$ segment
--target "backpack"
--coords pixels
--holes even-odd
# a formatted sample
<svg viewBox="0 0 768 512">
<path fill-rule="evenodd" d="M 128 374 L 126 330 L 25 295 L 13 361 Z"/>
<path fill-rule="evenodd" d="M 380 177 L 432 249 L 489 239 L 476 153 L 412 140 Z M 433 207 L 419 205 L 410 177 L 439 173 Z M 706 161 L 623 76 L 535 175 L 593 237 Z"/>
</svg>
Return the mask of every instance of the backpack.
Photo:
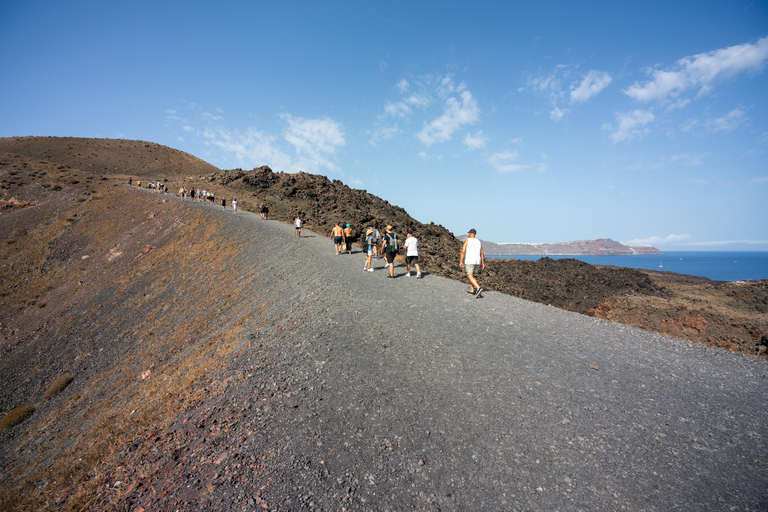
<svg viewBox="0 0 768 512">
<path fill-rule="evenodd" d="M 399 250 L 399 245 L 396 233 L 388 233 L 386 236 L 388 241 L 387 246 L 387 251 L 393 254 L 397 253 Z"/>
</svg>

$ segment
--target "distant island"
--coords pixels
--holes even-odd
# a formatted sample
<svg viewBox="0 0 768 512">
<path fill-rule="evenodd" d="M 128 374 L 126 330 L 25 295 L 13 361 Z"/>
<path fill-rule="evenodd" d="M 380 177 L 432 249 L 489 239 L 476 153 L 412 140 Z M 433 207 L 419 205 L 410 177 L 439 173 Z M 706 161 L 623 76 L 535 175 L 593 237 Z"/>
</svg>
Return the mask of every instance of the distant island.
<svg viewBox="0 0 768 512">
<path fill-rule="evenodd" d="M 557 243 L 497 243 L 481 240 L 485 255 L 552 255 L 609 256 L 663 254 L 659 249 L 649 245 L 643 245 L 627 246 L 610 239 L 596 239 Z M 467 238 L 465 234 L 459 237 L 461 241 Z"/>
</svg>

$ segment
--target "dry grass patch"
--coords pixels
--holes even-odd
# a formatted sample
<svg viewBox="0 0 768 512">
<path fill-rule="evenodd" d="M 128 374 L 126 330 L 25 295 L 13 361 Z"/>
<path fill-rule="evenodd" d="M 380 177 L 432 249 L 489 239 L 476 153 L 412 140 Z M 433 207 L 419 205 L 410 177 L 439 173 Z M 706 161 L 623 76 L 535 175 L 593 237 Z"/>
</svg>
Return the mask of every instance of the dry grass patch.
<svg viewBox="0 0 768 512">
<path fill-rule="evenodd" d="M 14 427 L 32 415 L 35 409 L 31 405 L 25 404 L 13 409 L 0 420 L 0 429 L 5 430 Z"/>
<path fill-rule="evenodd" d="M 43 400 L 46 401 L 58 395 L 62 391 L 71 383 L 74 378 L 71 374 L 65 373 L 57 378 L 46 391 L 43 397 Z"/>
</svg>

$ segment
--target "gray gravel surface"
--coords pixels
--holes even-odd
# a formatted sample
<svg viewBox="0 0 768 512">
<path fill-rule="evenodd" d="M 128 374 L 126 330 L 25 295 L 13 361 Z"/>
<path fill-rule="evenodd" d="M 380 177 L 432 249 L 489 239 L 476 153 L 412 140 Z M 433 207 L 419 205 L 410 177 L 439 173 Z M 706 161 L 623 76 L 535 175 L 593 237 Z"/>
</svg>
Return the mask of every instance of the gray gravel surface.
<svg viewBox="0 0 768 512">
<path fill-rule="evenodd" d="M 363 253 L 336 256 L 329 237 L 307 231 L 297 240 L 291 224 L 258 220 L 258 215 L 223 213 L 219 206 L 189 205 L 229 219 L 221 235 L 241 240 L 247 260 L 258 270 L 259 301 L 269 303 L 270 322 L 255 327 L 231 365 L 245 377 L 189 416 L 171 425 L 167 431 L 181 439 L 183 433 L 217 424 L 215 443 L 208 442 L 209 457 L 216 460 L 215 489 L 208 488 L 205 506 L 211 509 L 257 510 L 768 510 L 768 363 L 487 291 L 478 300 L 465 293 L 467 284 L 427 275 L 422 279 L 404 277 L 404 266 L 396 265 L 396 279 L 388 279 L 382 260 L 374 261 L 375 273 L 363 272 Z M 180 490 L 160 500 L 145 487 L 129 494 L 129 504 L 157 510 L 190 503 Z M 166 466 L 181 476 L 186 459 L 183 453 Z M 188 485 L 205 487 L 206 477 L 201 476 Z"/>
</svg>

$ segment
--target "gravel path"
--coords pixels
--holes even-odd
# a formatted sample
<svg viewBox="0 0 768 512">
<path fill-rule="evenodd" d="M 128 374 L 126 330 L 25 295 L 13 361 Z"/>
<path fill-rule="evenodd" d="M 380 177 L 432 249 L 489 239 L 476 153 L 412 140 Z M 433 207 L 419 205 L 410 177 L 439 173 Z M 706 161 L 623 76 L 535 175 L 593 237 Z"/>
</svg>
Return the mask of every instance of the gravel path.
<svg viewBox="0 0 768 512">
<path fill-rule="evenodd" d="M 375 273 L 363 272 L 363 253 L 336 256 L 329 237 L 307 231 L 297 240 L 292 226 L 278 221 L 261 221 L 256 214 L 222 212 L 220 206 L 190 205 L 210 209 L 213 218 L 228 218 L 220 236 L 241 241 L 244 258 L 257 269 L 261 300 L 268 302 L 272 317 L 268 325 L 253 326 L 248 345 L 231 361 L 240 378 L 221 395 L 170 426 L 165 434 L 186 448 L 172 457 L 149 454 L 142 461 L 167 475 L 165 496 L 152 494 L 151 477 L 126 495 L 126 503 L 152 510 L 194 504 L 216 510 L 768 510 L 768 364 L 744 356 L 668 338 L 492 292 L 476 299 L 465 293 L 468 285 L 427 274 L 421 279 L 403 277 L 405 266 L 396 265 L 396 279 L 387 279 L 382 260 L 374 261 Z M 209 437 L 205 450 L 188 439 L 203 428 Z M 209 461 L 189 483 L 189 466 Z M 173 489 L 171 479 L 187 482 Z"/>
</svg>

